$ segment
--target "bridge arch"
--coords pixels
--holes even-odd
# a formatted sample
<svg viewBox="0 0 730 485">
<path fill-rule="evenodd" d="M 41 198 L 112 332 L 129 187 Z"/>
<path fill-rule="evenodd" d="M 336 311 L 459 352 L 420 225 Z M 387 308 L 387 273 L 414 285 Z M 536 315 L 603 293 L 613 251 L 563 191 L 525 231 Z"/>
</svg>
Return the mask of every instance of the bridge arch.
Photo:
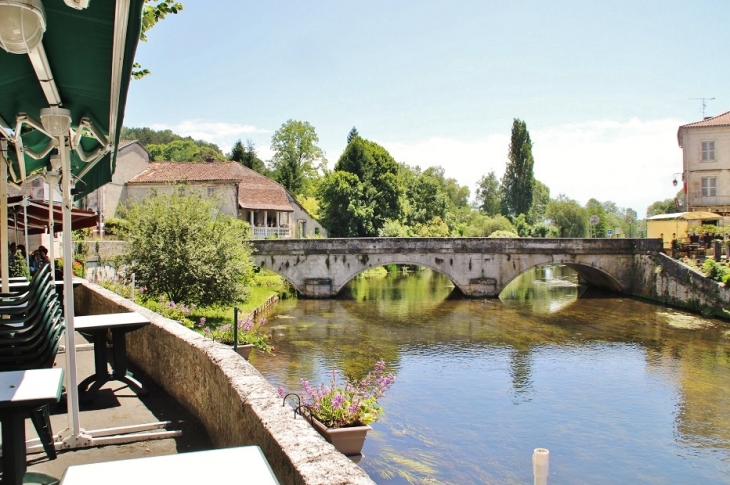
<svg viewBox="0 0 730 485">
<path fill-rule="evenodd" d="M 561 264 L 566 266 L 573 270 L 590 286 L 604 289 L 615 292 L 623 292 L 626 288 L 618 281 L 614 275 L 602 268 L 597 267 L 587 263 L 577 262 L 573 259 L 566 261 L 561 261 L 558 259 L 553 258 L 548 261 L 540 262 L 528 267 L 523 268 L 512 276 L 509 280 L 505 280 L 502 291 L 513 281 L 524 274 L 533 269 L 550 265 Z"/>
<path fill-rule="evenodd" d="M 433 265 L 412 262 L 400 259 L 395 259 L 392 261 L 384 262 L 384 263 L 372 266 L 366 267 L 352 273 L 351 275 L 343 277 L 344 282 L 337 287 L 338 288 L 333 287 L 334 295 L 338 295 L 347 284 L 359 275 L 366 271 L 371 269 L 388 265 L 405 265 L 425 267 L 448 278 L 457 289 L 460 289 L 458 285 L 450 275 L 446 273 L 443 269 Z"/>
</svg>

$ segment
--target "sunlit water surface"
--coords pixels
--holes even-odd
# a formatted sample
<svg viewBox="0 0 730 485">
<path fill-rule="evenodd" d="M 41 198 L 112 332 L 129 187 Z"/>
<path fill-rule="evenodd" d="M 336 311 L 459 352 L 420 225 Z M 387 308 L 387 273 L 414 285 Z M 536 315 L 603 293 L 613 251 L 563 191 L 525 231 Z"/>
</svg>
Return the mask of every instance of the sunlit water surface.
<svg viewBox="0 0 730 485">
<path fill-rule="evenodd" d="M 382 403 L 386 413 L 368 436 L 360 464 L 378 484 L 430 483 L 532 483 L 532 449 L 542 446 L 550 450 L 550 484 L 696 483 L 730 483 L 730 327 L 721 321 L 702 318 L 624 297 L 582 291 L 572 271 L 558 265 L 530 273 L 506 289 L 500 300 L 471 300 L 454 296 L 449 279 L 429 271 L 386 277 L 357 279 L 337 300 L 301 300 L 280 303 L 268 317 L 276 351 L 272 356 L 254 352 L 251 361 L 274 386 L 298 390 L 300 377 L 315 382 L 326 381 L 332 368 L 358 379 L 379 359 L 384 359 L 398 379 Z"/>
</svg>

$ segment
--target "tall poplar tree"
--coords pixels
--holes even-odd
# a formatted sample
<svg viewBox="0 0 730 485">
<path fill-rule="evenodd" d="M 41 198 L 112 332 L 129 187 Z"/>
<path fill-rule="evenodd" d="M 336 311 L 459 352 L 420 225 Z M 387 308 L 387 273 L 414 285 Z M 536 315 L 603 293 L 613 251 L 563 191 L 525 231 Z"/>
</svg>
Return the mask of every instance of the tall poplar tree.
<svg viewBox="0 0 730 485">
<path fill-rule="evenodd" d="M 532 143 L 525 122 L 519 119 L 514 118 L 508 155 L 509 159 L 502 182 L 502 213 L 512 219 L 520 214 L 528 214 L 532 205 L 534 181 L 534 161 L 532 153 Z"/>
</svg>

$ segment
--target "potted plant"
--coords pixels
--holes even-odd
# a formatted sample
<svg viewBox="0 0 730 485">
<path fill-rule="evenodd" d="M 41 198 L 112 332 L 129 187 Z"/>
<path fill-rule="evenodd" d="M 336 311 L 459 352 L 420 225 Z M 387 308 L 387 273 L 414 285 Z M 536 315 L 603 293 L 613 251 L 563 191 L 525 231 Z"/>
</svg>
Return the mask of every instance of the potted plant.
<svg viewBox="0 0 730 485">
<path fill-rule="evenodd" d="M 313 388 L 308 381 L 303 379 L 300 381 L 302 386 L 301 395 L 289 393 L 282 388 L 278 389 L 285 403 L 290 396 L 296 399 L 295 412 L 307 417 L 317 431 L 340 452 L 351 457 L 359 457 L 368 431 L 372 429 L 369 425 L 375 422 L 383 412 L 378 401 L 392 385 L 395 380 L 394 374 L 385 372 L 385 361 L 378 361 L 374 369 L 358 382 L 344 381 L 338 379 L 337 371 L 333 370 L 329 385 L 322 383 Z"/>
<path fill-rule="evenodd" d="M 248 361 L 251 350 L 255 348 L 266 352 L 270 352 L 274 349 L 269 343 L 269 336 L 259 334 L 256 330 L 254 322 L 250 315 L 245 319 L 236 319 L 238 328 L 234 328 L 232 324 L 225 324 L 213 329 L 205 325 L 205 317 L 201 318 L 200 326 L 204 326 L 205 335 L 214 340 L 228 345 L 232 345 L 237 352 Z M 259 327 L 265 324 L 267 320 L 263 319 L 260 322 Z"/>
</svg>

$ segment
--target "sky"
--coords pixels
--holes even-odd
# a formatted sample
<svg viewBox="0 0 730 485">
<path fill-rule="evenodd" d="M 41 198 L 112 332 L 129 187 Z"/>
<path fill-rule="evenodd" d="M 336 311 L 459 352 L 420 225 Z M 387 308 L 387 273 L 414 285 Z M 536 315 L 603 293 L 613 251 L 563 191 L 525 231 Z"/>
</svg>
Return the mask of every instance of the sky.
<svg viewBox="0 0 730 485">
<path fill-rule="evenodd" d="M 584 205 L 591 197 L 636 210 L 641 218 L 653 201 L 674 197 L 673 177 L 682 170 L 682 152 L 677 143 L 678 126 L 703 119 L 702 98 L 707 98 L 705 116 L 715 116 L 730 110 L 730 65 L 728 61 L 730 1 L 716 0 L 573 1 L 569 0 L 504 2 L 411 0 L 242 2 L 238 0 L 181 0 L 185 9 L 157 24 L 139 46 L 136 60 L 152 73 L 131 83 L 125 118 L 125 126 L 170 129 L 179 134 L 215 143 L 227 154 L 238 139 L 254 141 L 260 159 L 271 158 L 271 135 L 290 119 L 310 122 L 332 169 L 344 149 L 348 133 L 354 125 L 361 136 L 384 146 L 397 161 L 423 168 L 438 165 L 473 193 L 480 178 L 493 170 L 499 178 L 504 174 L 513 119 L 525 120 L 532 139 L 535 177 L 549 187 L 552 198 L 562 193 Z"/>
</svg>

